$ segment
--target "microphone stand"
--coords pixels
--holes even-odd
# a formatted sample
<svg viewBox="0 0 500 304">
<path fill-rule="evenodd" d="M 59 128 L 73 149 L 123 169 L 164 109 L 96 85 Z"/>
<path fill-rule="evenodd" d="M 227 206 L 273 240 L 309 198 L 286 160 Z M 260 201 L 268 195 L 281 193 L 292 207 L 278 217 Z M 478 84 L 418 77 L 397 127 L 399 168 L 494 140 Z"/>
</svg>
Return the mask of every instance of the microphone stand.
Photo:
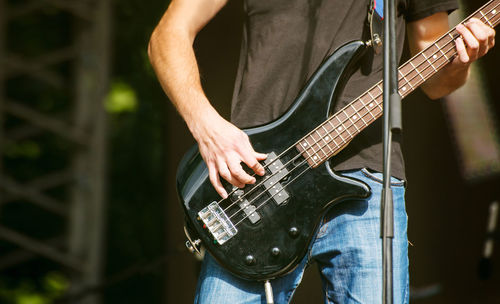
<svg viewBox="0 0 500 304">
<path fill-rule="evenodd" d="M 391 154 L 392 132 L 399 132 L 402 128 L 401 103 L 401 98 L 398 91 L 398 77 L 397 75 L 398 67 L 396 47 L 396 35 L 395 0 L 388 0 L 384 2 L 384 37 L 383 41 L 384 55 L 383 115 L 384 130 L 383 131 L 383 188 L 381 198 L 381 236 L 382 240 L 383 280 L 382 303 L 387 304 L 393 304 L 393 248 L 394 226 L 393 197 L 390 185 L 391 169 Z"/>
</svg>

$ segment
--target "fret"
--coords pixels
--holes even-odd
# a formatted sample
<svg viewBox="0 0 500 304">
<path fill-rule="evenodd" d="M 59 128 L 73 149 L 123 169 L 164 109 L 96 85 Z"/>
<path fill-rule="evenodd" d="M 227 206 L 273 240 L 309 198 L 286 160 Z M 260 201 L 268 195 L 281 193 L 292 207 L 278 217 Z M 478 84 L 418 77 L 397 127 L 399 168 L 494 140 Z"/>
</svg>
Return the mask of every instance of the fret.
<svg viewBox="0 0 500 304">
<path fill-rule="evenodd" d="M 338 115 L 336 117 L 340 124 L 340 126 L 338 128 L 339 131 L 345 130 L 348 133 L 349 137 L 352 137 L 352 135 L 349 131 L 347 127 L 346 128 L 343 122 L 341 122 L 341 121 L 338 117 Z M 346 113 L 343 111 L 338 114 L 342 113 L 346 116 L 343 120 L 345 122 L 348 117 Z"/>
<path fill-rule="evenodd" d="M 417 74 L 418 75 L 422 78 L 423 81 L 427 80 L 422 76 L 418 70 L 411 61 L 409 62 L 411 66 L 412 66 L 414 70 Z"/>
<path fill-rule="evenodd" d="M 480 13 L 484 18 L 489 25 L 489 26 L 493 28 L 494 27 L 484 13 L 480 10 L 479 13 L 480 11 Z M 481 19 L 483 18 L 478 18 Z"/>
<path fill-rule="evenodd" d="M 450 57 L 449 59 L 446 55 L 446 53 L 444 53 L 441 47 L 438 48 L 439 50 L 443 55 L 446 59 L 448 61 L 450 61 Z"/>
<path fill-rule="evenodd" d="M 337 129 L 335 130 L 338 136 L 338 138 L 340 138 L 342 140 L 343 144 L 347 143 L 347 142 L 342 135 L 343 132 L 342 132 Z"/>
<path fill-rule="evenodd" d="M 446 65 L 450 62 L 449 57 L 445 55 L 445 56 L 440 55 L 436 61 L 438 68 L 438 70 Z M 453 53 L 455 51 L 454 47 L 453 45 L 452 49 Z M 447 53 L 442 53 L 445 54 Z"/>
<path fill-rule="evenodd" d="M 308 143 L 309 147 L 311 147 L 306 150 L 306 152 L 311 160 L 312 159 L 315 164 L 317 164 L 318 156 L 317 151 L 314 150 L 314 147 L 315 143 L 314 143 L 311 145 L 307 140 L 307 138 L 305 138 L 306 143 Z M 308 151 L 310 149 L 312 150 L 312 155 L 310 155 Z"/>
<path fill-rule="evenodd" d="M 373 103 L 371 102 L 375 101 L 375 99 L 369 90 L 368 92 L 367 92 L 371 100 L 370 107 L 373 107 Z"/>
<path fill-rule="evenodd" d="M 315 164 L 316 166 L 317 164 L 317 160 L 319 160 L 319 158 L 317 154 L 314 154 L 312 157 L 312 159 Z"/>
<path fill-rule="evenodd" d="M 307 136 L 304 140 L 306 144 L 307 145 L 303 145 L 309 147 L 305 149 L 309 150 L 310 149 L 311 149 L 314 155 L 316 152 L 315 153 L 314 149 L 313 145 L 315 144 L 311 145 L 308 141 L 308 137 Z"/>
<path fill-rule="evenodd" d="M 356 121 L 358 117 L 357 112 L 352 103 L 346 108 L 346 112 L 348 109 L 352 110 L 352 113 L 349 113 L 349 114 L 348 118 L 351 123 L 354 127 L 356 133 L 360 133 L 358 132 L 360 131 L 356 124 Z"/>
<path fill-rule="evenodd" d="M 380 102 L 376 101 L 374 101 L 377 106 L 377 108 L 381 111 L 375 114 L 380 115 L 383 113 L 383 107 L 382 107 Z"/>
<path fill-rule="evenodd" d="M 364 107 L 371 116 L 372 116 L 373 120 L 376 120 L 376 117 L 371 112 L 368 108 L 366 104 L 362 101 L 362 98 L 358 99 L 360 100 Z"/>
<path fill-rule="evenodd" d="M 316 163 L 312 157 L 309 153 L 309 148 L 305 148 L 309 146 L 308 141 L 307 143 L 307 138 L 304 139 L 304 140 L 306 142 L 302 143 L 302 146 L 304 147 L 304 151 L 307 155 L 306 160 L 313 160 L 313 161 L 316 166 Z M 314 153 L 314 150 L 313 151 Z"/>
<path fill-rule="evenodd" d="M 345 144 L 346 142 L 346 141 L 342 135 L 344 129 L 345 129 L 343 125 L 342 124 L 338 126 L 335 130 L 336 132 L 343 141 Z M 335 116 L 335 117 L 338 121 L 340 123 L 342 122 L 338 119 L 339 118 Z M 349 136 L 349 133 L 348 134 Z"/>
<path fill-rule="evenodd" d="M 358 134 L 360 130 L 359 129 L 356 125 L 354 121 L 352 119 L 354 119 L 355 119 L 356 115 L 354 115 L 353 118 L 351 119 L 351 117 L 348 118 L 351 123 L 354 127 L 356 130 Z"/>
<path fill-rule="evenodd" d="M 369 108 L 372 108 L 372 110 L 369 110 L 370 113 L 374 118 L 375 121 L 377 118 L 375 115 L 374 116 L 372 112 L 374 105 L 374 101 L 371 101 L 368 105 Z"/>
<path fill-rule="evenodd" d="M 335 141 L 330 142 L 331 136 L 330 137 L 330 133 L 325 127 L 323 123 L 321 126 L 321 128 L 325 131 L 325 135 L 327 136 L 324 136 L 323 141 L 325 141 L 325 143 L 327 143 L 329 148 L 332 153 L 335 151 L 330 147 L 330 143 L 334 143 L 336 146 L 337 149 L 338 147 L 338 146 Z"/>
<path fill-rule="evenodd" d="M 359 122 L 358 116 L 362 121 L 362 117 L 361 117 L 359 112 L 354 106 L 355 102 L 351 104 L 350 103 L 350 107 L 353 109 L 354 113 L 353 118 L 355 121 L 354 120 L 354 125 L 358 132 L 359 134 L 360 130 L 357 126 L 356 123 L 358 120 Z M 364 124 L 364 121 L 363 122 Z"/>
<path fill-rule="evenodd" d="M 318 132 L 316 129 L 315 133 L 317 134 L 318 138 L 318 140 L 314 138 L 314 134 L 311 135 L 311 136 L 315 142 L 315 146 L 316 144 L 319 148 L 316 154 L 318 155 L 320 159 L 323 159 L 327 157 L 328 155 L 323 149 L 324 146 L 323 146 L 319 144 L 319 139 L 322 139 L 322 137 Z M 321 156 L 318 152 L 320 152 L 320 150 L 323 154 L 323 156 Z"/>
<path fill-rule="evenodd" d="M 336 119 L 337 119 L 339 124 L 343 124 L 347 119 L 347 115 L 344 111 L 344 109 L 341 110 L 335 114 Z M 344 125 L 343 127 L 345 127 Z"/>
<path fill-rule="evenodd" d="M 338 137 L 335 138 L 340 138 L 345 145 L 346 142 L 341 135 L 336 129 L 334 125 L 332 124 L 331 120 L 328 120 L 328 122 L 332 127 L 333 128 L 332 131 L 335 131 L 337 133 Z"/>
<path fill-rule="evenodd" d="M 361 111 L 363 111 L 362 115 L 363 119 L 363 122 L 364 120 L 367 127 L 371 121 L 374 120 L 375 120 L 375 118 L 365 106 Z M 368 122 L 366 122 L 364 118 L 369 114 L 371 115 L 367 118 L 368 120 Z"/>
<path fill-rule="evenodd" d="M 411 83 L 401 71 L 402 70 L 398 70 L 399 73 L 402 77 L 402 81 L 403 79 L 406 83 L 406 84 L 410 85 L 410 86 L 413 90 L 413 85 L 412 87 Z"/>
<path fill-rule="evenodd" d="M 345 121 L 347 121 L 349 117 L 352 117 L 356 112 L 356 111 L 352 109 L 351 105 L 346 106 L 342 111 L 343 111 L 343 112 L 346 116 L 344 120 Z"/>
<path fill-rule="evenodd" d="M 307 139 L 304 139 L 304 142 L 301 143 L 301 146 L 305 149 L 303 150 L 307 149 L 308 146 Z"/>
<path fill-rule="evenodd" d="M 361 102 L 362 106 L 360 110 L 358 112 L 361 119 L 364 125 L 366 126 L 369 124 L 363 119 L 365 118 L 363 118 L 365 114 L 362 113 L 363 110 L 366 110 L 368 112 L 365 107 L 361 99 L 362 98 L 357 99 Z"/>
<path fill-rule="evenodd" d="M 407 93 L 407 89 L 406 85 L 409 85 L 412 92 L 414 89 L 414 88 L 410 81 L 409 82 L 405 75 L 402 74 L 401 70 L 398 70 L 399 73 L 402 77 L 402 79 L 400 79 L 400 82 L 404 82 L 401 80 L 405 80 L 403 81 L 407 83 L 399 83 L 400 87 L 401 85 L 401 90 L 404 92 L 400 95 L 403 95 Z"/>
<path fill-rule="evenodd" d="M 321 140 L 326 144 L 322 146 L 325 147 L 326 145 L 330 151 L 329 153 L 333 152 L 332 151 L 331 147 L 330 147 L 328 142 L 326 141 L 324 137 L 319 131 L 319 130 L 320 129 L 316 130 L 316 132 Z M 325 153 L 325 157 L 329 156 L 327 155 L 330 155 L 321 148 L 324 153 Z"/>
<path fill-rule="evenodd" d="M 368 91 L 368 93 L 370 97 L 370 98 L 374 101 L 370 103 L 369 106 L 372 107 L 375 105 L 379 108 L 382 113 L 383 109 L 377 101 L 377 98 L 374 98 L 370 91 Z M 377 88 L 379 84 L 380 86 L 380 82 L 377 86 Z"/>
<path fill-rule="evenodd" d="M 451 38 L 454 42 L 455 38 L 451 33 L 450 31 L 448 34 L 450 38 Z"/>
<path fill-rule="evenodd" d="M 427 56 L 426 57 L 425 52 L 422 52 L 422 55 L 425 59 L 430 65 L 434 70 L 435 71 L 437 72 L 437 70 L 429 60 Z"/>
</svg>

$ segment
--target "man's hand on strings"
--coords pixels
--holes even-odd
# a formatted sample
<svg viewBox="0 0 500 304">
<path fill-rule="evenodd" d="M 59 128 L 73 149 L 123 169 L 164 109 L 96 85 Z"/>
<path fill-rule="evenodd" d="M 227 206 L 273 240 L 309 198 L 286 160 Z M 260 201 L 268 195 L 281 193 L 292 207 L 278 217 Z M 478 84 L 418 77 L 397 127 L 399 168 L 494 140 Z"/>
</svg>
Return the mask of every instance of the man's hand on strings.
<svg viewBox="0 0 500 304">
<path fill-rule="evenodd" d="M 438 99 L 449 94 L 467 82 L 471 64 L 472 63 L 486 54 L 495 45 L 495 30 L 475 17 L 467 22 L 459 25 L 455 28 L 461 36 L 455 42 L 456 49 L 458 54 L 454 60 L 443 68 L 430 79 L 420 86 L 430 99 Z M 415 55 L 430 46 L 438 39 L 449 31 L 448 14 L 445 12 L 440 12 L 430 16 L 408 23 L 407 28 L 408 38 L 411 54 Z"/>
<path fill-rule="evenodd" d="M 200 152 L 209 170 L 209 178 L 216 191 L 225 199 L 228 195 L 221 182 L 220 176 L 234 186 L 241 188 L 248 184 L 256 183 L 256 179 L 243 170 L 241 163 L 244 163 L 257 174 L 261 176 L 265 174 L 265 170 L 259 162 L 267 158 L 266 154 L 255 152 L 246 134 L 235 126 L 220 116 L 214 111 L 200 117 L 195 126 L 192 128 L 193 134 L 198 143 Z"/>
<path fill-rule="evenodd" d="M 457 64 L 468 65 L 487 54 L 490 49 L 494 47 L 495 43 L 495 30 L 478 19 L 476 18 L 472 18 L 466 23 L 457 25 L 456 30 L 460 33 L 461 37 L 456 40 L 456 47 L 458 55 L 452 64 Z"/>
</svg>

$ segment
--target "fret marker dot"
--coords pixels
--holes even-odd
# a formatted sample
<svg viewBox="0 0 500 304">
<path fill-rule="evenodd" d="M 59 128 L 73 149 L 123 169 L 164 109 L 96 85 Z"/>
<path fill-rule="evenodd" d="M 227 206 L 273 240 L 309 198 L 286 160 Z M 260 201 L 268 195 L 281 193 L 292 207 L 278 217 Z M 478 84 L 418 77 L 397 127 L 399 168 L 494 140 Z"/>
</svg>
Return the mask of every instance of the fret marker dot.
<svg viewBox="0 0 500 304">
<path fill-rule="evenodd" d="M 330 139 L 328 135 L 327 137 L 326 135 L 325 140 L 329 140 Z"/>
<path fill-rule="evenodd" d="M 405 91 L 407 91 L 405 90 L 407 89 L 405 85 L 403 88 L 402 86 L 402 90 Z"/>
<path fill-rule="evenodd" d="M 373 107 L 373 103 L 370 103 L 369 106 L 372 107 Z"/>
<path fill-rule="evenodd" d="M 357 119 L 357 116 L 355 115 L 354 114 L 353 119 Z"/>
<path fill-rule="evenodd" d="M 494 15 L 498 12 L 494 9 L 493 11 L 492 11 L 493 16 Z"/>
<path fill-rule="evenodd" d="M 304 148 L 306 145 L 307 147 L 307 143 L 303 143 Z"/>
<path fill-rule="evenodd" d="M 340 127 L 339 125 L 338 130 L 341 131 L 342 129 L 341 125 Z"/>
<path fill-rule="evenodd" d="M 437 57 L 437 55 L 435 53 L 433 56 L 433 59 L 436 59 Z"/>
<path fill-rule="evenodd" d="M 316 159 L 319 157 L 315 156 L 313 158 L 314 160 L 318 160 Z"/>
</svg>

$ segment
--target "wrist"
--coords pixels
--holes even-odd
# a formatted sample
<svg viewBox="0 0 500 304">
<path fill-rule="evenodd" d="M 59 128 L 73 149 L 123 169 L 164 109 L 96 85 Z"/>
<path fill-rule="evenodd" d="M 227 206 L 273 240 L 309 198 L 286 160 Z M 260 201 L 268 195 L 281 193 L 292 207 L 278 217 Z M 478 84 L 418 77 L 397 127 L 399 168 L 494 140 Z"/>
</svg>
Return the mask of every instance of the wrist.
<svg viewBox="0 0 500 304">
<path fill-rule="evenodd" d="M 218 113 L 210 104 L 206 107 L 200 108 L 192 110 L 190 114 L 190 118 L 185 120 L 190 131 L 197 142 L 201 142 L 199 141 L 211 136 L 209 136 L 210 131 L 222 117 Z"/>
</svg>

